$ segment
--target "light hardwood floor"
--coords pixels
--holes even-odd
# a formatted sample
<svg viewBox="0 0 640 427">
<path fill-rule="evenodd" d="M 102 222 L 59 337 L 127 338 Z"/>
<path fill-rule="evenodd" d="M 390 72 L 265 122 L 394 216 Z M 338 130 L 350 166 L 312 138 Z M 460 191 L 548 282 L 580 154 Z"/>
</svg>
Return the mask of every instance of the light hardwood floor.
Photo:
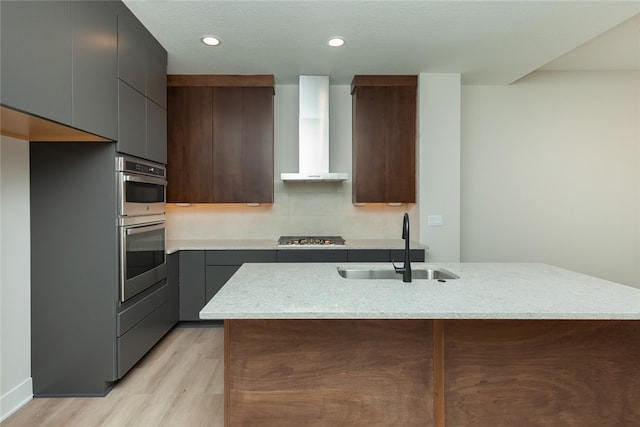
<svg viewBox="0 0 640 427">
<path fill-rule="evenodd" d="M 1 427 L 70 426 L 86 427 L 99 426 L 115 427 L 132 426 L 140 427 L 153 426 L 205 426 L 210 427 L 223 426 L 224 330 L 220 327 L 176 327 L 103 398 L 34 398 L 14 414 L 1 423 Z"/>
</svg>

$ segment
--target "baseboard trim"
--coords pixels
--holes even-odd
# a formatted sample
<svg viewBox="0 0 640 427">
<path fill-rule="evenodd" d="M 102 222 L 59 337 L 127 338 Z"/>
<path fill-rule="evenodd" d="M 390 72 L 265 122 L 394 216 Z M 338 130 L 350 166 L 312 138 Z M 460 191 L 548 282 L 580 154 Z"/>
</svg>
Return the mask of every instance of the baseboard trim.
<svg viewBox="0 0 640 427">
<path fill-rule="evenodd" d="M 0 422 L 3 421 L 23 406 L 33 398 L 33 388 L 32 379 L 30 376 L 29 378 L 0 397 Z"/>
</svg>

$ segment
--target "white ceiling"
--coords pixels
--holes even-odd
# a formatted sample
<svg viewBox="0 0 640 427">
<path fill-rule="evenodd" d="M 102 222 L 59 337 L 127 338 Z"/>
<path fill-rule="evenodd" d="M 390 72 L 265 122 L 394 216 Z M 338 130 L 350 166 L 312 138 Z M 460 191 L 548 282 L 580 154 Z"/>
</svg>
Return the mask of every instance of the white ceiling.
<svg viewBox="0 0 640 427">
<path fill-rule="evenodd" d="M 332 84 L 349 84 L 354 74 L 375 74 L 462 73 L 463 84 L 509 84 L 537 69 L 558 70 L 640 70 L 640 1 L 562 1 L 407 1 L 403 0 L 377 1 L 356 0 L 328 1 L 317 0 L 249 1 L 123 0 L 132 11 L 168 51 L 168 73 L 173 74 L 274 74 L 278 84 L 295 84 L 299 74 L 329 74 Z M 222 38 L 222 45 L 208 48 L 198 40 L 208 33 Z M 347 44 L 341 48 L 329 48 L 325 41 L 334 34 L 344 37 Z"/>
</svg>

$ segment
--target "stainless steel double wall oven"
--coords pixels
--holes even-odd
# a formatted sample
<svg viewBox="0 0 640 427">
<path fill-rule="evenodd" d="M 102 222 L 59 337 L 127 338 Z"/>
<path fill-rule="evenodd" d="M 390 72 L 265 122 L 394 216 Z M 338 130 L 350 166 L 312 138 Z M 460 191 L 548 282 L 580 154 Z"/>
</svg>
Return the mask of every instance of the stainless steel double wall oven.
<svg viewBox="0 0 640 427">
<path fill-rule="evenodd" d="M 165 218 L 166 196 L 166 170 L 163 165 L 119 155 L 116 159 L 119 235 L 120 289 L 120 301 L 124 302 L 167 278 Z"/>
</svg>

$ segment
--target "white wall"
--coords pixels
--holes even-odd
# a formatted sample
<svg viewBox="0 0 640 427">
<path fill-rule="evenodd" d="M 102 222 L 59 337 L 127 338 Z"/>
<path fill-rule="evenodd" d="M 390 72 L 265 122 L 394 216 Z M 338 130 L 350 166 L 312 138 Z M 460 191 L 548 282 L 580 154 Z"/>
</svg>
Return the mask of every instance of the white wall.
<svg viewBox="0 0 640 427">
<path fill-rule="evenodd" d="M 633 286 L 640 287 L 640 75 L 636 72 L 579 73 L 565 72 L 537 72 L 510 86 L 463 86 L 462 93 L 462 261 L 540 261 Z"/>
<path fill-rule="evenodd" d="M 419 177 L 418 194 L 420 233 L 419 241 L 428 246 L 427 257 L 429 261 L 442 261 L 456 262 L 460 260 L 460 152 L 461 78 L 460 74 L 421 74 L 419 81 L 419 127 L 418 158 L 419 164 L 418 173 Z M 441 217 L 442 225 L 429 225 L 428 218 L 432 216 Z"/>
<path fill-rule="evenodd" d="M 0 137 L 0 420 L 5 418 L 32 397 L 30 341 L 30 244 L 29 163 L 29 142 L 6 137 Z"/>
<path fill-rule="evenodd" d="M 280 172 L 298 172 L 298 85 L 277 85 L 274 101 L 274 204 L 255 208 L 240 204 L 195 204 L 189 207 L 168 206 L 167 224 L 167 235 L 169 239 L 276 239 L 282 235 L 341 235 L 348 239 L 401 239 L 403 212 L 409 212 L 412 222 L 411 234 L 414 241 L 419 234 L 416 204 L 393 207 L 382 204 L 370 204 L 364 207 L 353 207 L 351 200 L 351 180 L 341 183 L 283 183 L 280 179 Z M 351 173 L 351 133 L 352 103 L 349 85 L 330 85 L 330 171 Z"/>
</svg>

